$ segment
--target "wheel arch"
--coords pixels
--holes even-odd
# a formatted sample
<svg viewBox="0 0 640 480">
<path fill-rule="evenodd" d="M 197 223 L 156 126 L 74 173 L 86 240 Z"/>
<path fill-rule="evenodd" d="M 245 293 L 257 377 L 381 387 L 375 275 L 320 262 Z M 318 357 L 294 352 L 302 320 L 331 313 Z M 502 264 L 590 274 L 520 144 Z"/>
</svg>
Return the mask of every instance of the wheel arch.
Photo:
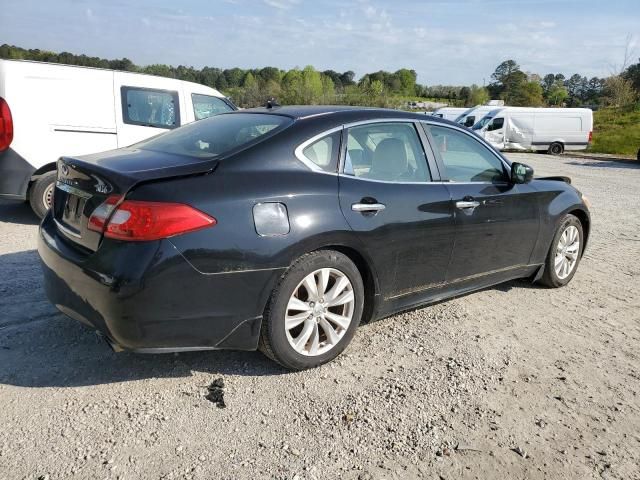
<svg viewBox="0 0 640 480">
<path fill-rule="evenodd" d="M 315 250 L 333 250 L 341 253 L 348 257 L 356 266 L 363 280 L 365 296 L 361 323 L 366 323 L 372 320 L 377 309 L 377 299 L 379 290 L 378 279 L 370 262 L 366 260 L 365 256 L 359 251 L 351 246 L 337 244 L 335 245 L 327 245 Z"/>
<path fill-rule="evenodd" d="M 591 227 L 590 222 L 590 218 L 588 214 L 584 210 L 580 209 L 574 209 L 566 213 L 573 215 L 578 218 L 582 226 L 583 232 L 583 236 L 584 238 L 582 251 L 584 252 L 588 242 Z"/>
<path fill-rule="evenodd" d="M 48 173 L 57 169 L 57 162 L 51 162 L 40 167 L 33 172 L 28 182 L 27 191 L 30 189 L 34 182 L 38 180 L 43 174 Z"/>
</svg>

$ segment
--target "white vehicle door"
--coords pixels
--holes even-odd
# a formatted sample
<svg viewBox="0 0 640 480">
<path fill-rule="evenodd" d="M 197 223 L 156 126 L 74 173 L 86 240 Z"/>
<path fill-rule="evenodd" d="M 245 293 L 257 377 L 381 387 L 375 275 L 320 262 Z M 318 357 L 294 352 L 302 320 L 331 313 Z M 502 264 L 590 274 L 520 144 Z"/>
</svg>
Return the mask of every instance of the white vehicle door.
<svg viewBox="0 0 640 480">
<path fill-rule="evenodd" d="M 118 139 L 118 147 L 125 147 L 156 135 L 166 132 L 186 123 L 184 119 L 184 96 L 179 83 L 174 80 L 154 77 L 116 72 L 114 76 L 114 94 Z"/>
<path fill-rule="evenodd" d="M 484 132 L 484 137 L 491 145 L 500 150 L 504 149 L 505 145 L 505 117 L 495 117 L 486 125 Z"/>
</svg>

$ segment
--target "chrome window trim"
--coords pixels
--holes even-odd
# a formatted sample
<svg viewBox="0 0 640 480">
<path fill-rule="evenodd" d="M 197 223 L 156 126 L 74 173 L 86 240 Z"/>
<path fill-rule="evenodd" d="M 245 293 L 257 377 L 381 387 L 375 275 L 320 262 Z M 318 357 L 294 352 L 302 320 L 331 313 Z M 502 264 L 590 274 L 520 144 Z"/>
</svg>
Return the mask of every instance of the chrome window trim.
<svg viewBox="0 0 640 480">
<path fill-rule="evenodd" d="M 421 123 L 431 126 L 448 128 L 459 131 L 471 137 L 477 141 L 490 151 L 503 164 L 507 171 L 507 176 L 509 176 L 511 171 L 511 166 L 507 161 L 494 151 L 492 147 L 483 139 L 465 128 L 454 125 L 445 124 L 435 121 L 421 119 L 392 117 L 390 118 L 379 118 L 366 120 L 362 120 L 341 125 L 324 131 L 308 139 L 296 147 L 294 151 L 295 157 L 312 171 L 328 175 L 343 176 L 357 180 L 377 183 L 398 184 L 418 185 L 441 184 L 474 184 L 499 185 L 508 184 L 508 182 L 467 182 L 445 181 L 405 182 L 398 182 L 369 179 L 346 174 L 343 173 L 344 165 L 344 160 L 341 154 L 338 160 L 338 172 L 328 172 L 324 170 L 309 159 L 303 154 L 303 150 L 310 145 L 328 135 L 354 127 L 370 124 L 383 123 L 406 123 L 416 125 Z"/>
<path fill-rule="evenodd" d="M 294 150 L 294 154 L 296 158 L 311 170 L 320 173 L 328 174 L 333 175 L 337 175 L 337 172 L 327 172 L 304 155 L 303 151 L 309 146 L 319 140 L 325 137 L 335 133 L 343 129 L 342 125 L 325 131 L 319 134 L 312 137 L 301 144 Z"/>
</svg>

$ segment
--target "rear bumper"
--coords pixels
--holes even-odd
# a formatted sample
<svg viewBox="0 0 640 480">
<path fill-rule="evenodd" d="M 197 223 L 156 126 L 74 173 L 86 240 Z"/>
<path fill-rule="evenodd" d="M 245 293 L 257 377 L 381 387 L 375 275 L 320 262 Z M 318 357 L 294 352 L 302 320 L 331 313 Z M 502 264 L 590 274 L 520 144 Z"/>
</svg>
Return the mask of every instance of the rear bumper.
<svg viewBox="0 0 640 480">
<path fill-rule="evenodd" d="M 26 199 L 27 188 L 32 175 L 36 169 L 11 148 L 0 152 L 0 197 L 15 199 Z"/>
<path fill-rule="evenodd" d="M 102 332 L 117 349 L 158 352 L 205 349 L 223 349 L 256 350 L 264 306 L 281 270 L 246 271 L 230 273 L 203 274 L 194 269 L 170 241 L 132 243 L 105 241 L 95 254 L 81 253 L 59 234 L 49 213 L 40 227 L 38 249 L 42 262 L 45 291 L 50 301 L 63 313 Z"/>
</svg>

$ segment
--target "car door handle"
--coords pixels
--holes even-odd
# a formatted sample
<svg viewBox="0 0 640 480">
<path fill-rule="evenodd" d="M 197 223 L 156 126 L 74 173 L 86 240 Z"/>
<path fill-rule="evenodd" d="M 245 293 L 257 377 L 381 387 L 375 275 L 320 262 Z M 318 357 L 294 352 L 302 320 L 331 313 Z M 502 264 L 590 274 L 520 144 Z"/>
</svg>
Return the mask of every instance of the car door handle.
<svg viewBox="0 0 640 480">
<path fill-rule="evenodd" d="M 356 212 L 365 213 L 369 213 L 374 212 L 376 213 L 385 209 L 386 207 L 384 204 L 378 203 L 367 204 L 363 203 L 356 203 L 351 205 L 352 211 Z"/>
<path fill-rule="evenodd" d="M 472 209 L 478 207 L 481 203 L 477 201 L 457 201 L 455 206 L 459 209 Z"/>
</svg>

